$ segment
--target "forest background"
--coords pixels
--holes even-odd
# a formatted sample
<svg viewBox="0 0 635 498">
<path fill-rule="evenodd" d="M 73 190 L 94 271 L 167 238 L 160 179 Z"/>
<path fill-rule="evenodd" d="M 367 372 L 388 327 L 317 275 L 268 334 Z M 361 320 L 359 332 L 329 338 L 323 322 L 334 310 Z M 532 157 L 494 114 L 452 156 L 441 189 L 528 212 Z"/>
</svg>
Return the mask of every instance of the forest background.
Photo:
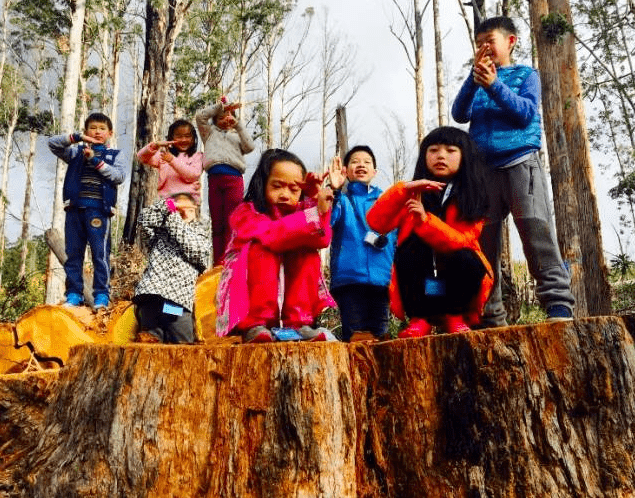
<svg viewBox="0 0 635 498">
<path fill-rule="evenodd" d="M 0 123 L 2 150 L 2 171 L 0 209 L 0 259 L 2 291 L 21 282 L 23 292 L 36 281 L 39 290 L 46 261 L 42 232 L 60 221 L 54 198 L 60 167 L 45 145 L 49 134 L 77 130 L 90 110 L 101 110 L 114 117 L 116 144 L 130 165 L 129 179 L 120 189 L 117 240 L 127 228 L 131 239 L 135 205 L 146 205 L 152 179 L 132 161 L 138 146 L 165 135 L 165 129 L 176 116 L 193 119 L 194 111 L 224 95 L 245 103 L 241 114 L 257 141 L 257 150 L 248 156 L 247 182 L 262 150 L 272 146 L 292 149 L 315 172 L 335 154 L 335 107 L 346 105 L 349 145 L 366 142 L 377 154 L 380 172 L 376 181 L 381 188 L 412 174 L 420 136 L 440 123 L 453 124 L 448 111 L 462 81 L 469 72 L 474 8 L 454 0 L 348 0 L 344 2 L 269 0 L 77 0 L 3 0 L 1 13 L 0 78 Z M 605 256 L 622 278 L 631 269 L 631 239 L 635 220 L 633 142 L 635 77 L 632 58 L 635 14 L 631 0 L 577 0 L 570 3 L 596 179 Z M 532 65 L 536 60 L 527 2 L 474 2 L 482 15 L 510 14 L 522 32 L 515 61 Z M 20 309 L 38 300 L 35 290 L 20 299 Z M 73 13 L 80 37 L 79 50 L 73 49 Z M 67 96 L 72 87 L 72 68 L 77 70 L 78 93 Z M 82 7 L 86 8 L 78 30 L 77 16 Z M 59 299 L 59 285 L 48 300 Z M 7 310 L 16 301 L 3 301 Z M 515 258 L 523 254 L 516 243 Z"/>
</svg>

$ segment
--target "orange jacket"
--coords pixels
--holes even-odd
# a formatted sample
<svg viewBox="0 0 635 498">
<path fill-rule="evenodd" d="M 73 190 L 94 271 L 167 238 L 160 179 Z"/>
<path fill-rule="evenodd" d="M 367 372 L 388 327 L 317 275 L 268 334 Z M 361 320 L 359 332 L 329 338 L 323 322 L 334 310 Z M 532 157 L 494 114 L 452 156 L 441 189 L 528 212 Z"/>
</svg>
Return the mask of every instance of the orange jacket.
<svg viewBox="0 0 635 498">
<path fill-rule="evenodd" d="M 384 193 L 375 203 L 367 213 L 367 220 L 370 227 L 379 233 L 385 234 L 398 227 L 398 246 L 407 239 L 413 232 L 437 253 L 448 253 L 463 249 L 472 249 L 487 269 L 479 291 L 464 314 L 464 318 L 469 325 L 478 323 L 493 284 L 493 274 L 491 266 L 483 254 L 478 240 L 484 224 L 484 220 L 473 222 L 459 219 L 458 207 L 451 201 L 446 210 L 445 220 L 427 212 L 424 220 L 407 211 L 405 204 L 412 194 L 405 188 L 405 182 L 399 182 Z M 389 289 L 392 311 L 400 320 L 405 317 L 394 265 Z"/>
</svg>

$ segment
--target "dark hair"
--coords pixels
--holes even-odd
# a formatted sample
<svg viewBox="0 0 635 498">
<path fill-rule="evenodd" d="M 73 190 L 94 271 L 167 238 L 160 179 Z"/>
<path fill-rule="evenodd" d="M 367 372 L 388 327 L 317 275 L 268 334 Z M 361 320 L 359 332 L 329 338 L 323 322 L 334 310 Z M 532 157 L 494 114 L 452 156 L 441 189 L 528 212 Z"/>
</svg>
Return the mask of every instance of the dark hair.
<svg viewBox="0 0 635 498">
<path fill-rule="evenodd" d="M 517 35 L 517 30 L 511 18 L 504 16 L 500 16 L 488 18 L 481 22 L 475 30 L 474 36 L 476 37 L 480 34 L 489 32 L 494 30 L 498 30 L 511 35 Z"/>
<path fill-rule="evenodd" d="M 167 140 L 170 141 L 174 139 L 174 134 L 177 128 L 184 126 L 189 128 L 193 138 L 193 144 L 184 152 L 190 157 L 197 151 L 198 145 L 198 139 L 196 131 L 193 125 L 189 121 L 182 119 L 178 119 L 171 124 L 168 130 L 167 136 Z M 178 156 L 180 152 L 177 148 L 173 146 L 169 148 L 169 152 L 174 156 Z"/>
<path fill-rule="evenodd" d="M 103 123 L 107 124 L 109 131 L 113 131 L 113 127 L 111 119 L 106 115 L 100 112 L 94 112 L 89 115 L 86 119 L 84 125 L 84 129 L 87 130 L 90 123 L 92 122 Z"/>
<path fill-rule="evenodd" d="M 268 210 L 265 191 L 268 179 L 274 166 L 277 162 L 288 161 L 297 164 L 302 170 L 304 177 L 307 172 L 306 168 L 298 156 L 286 150 L 277 148 L 264 151 L 252 176 L 245 196 L 244 201 L 253 203 L 257 211 L 265 214 Z"/>
<path fill-rule="evenodd" d="M 461 218 L 468 221 L 474 221 L 483 217 L 486 213 L 488 204 L 485 190 L 484 169 L 484 161 L 475 143 L 466 132 L 455 127 L 443 126 L 432 130 L 422 141 L 414 173 L 413 180 L 424 179 L 435 179 L 429 171 L 426 162 L 426 151 L 432 145 L 450 145 L 459 147 L 461 151 L 461 161 L 458 172 L 453 179 L 452 196 L 456 198 Z"/>
<path fill-rule="evenodd" d="M 356 145 L 349 150 L 346 154 L 343 161 L 344 165 L 348 166 L 352 155 L 357 152 L 362 151 L 367 153 L 371 156 L 373 163 L 374 168 L 377 169 L 376 160 L 374 154 L 369 146 L 363 145 Z"/>
</svg>

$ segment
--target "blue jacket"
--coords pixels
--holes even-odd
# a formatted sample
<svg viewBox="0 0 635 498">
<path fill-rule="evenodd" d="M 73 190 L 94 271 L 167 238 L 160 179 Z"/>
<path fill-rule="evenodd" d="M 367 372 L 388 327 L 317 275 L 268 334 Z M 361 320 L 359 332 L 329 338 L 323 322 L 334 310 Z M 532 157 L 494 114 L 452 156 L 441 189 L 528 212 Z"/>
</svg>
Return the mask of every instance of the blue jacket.
<svg viewBox="0 0 635 498">
<path fill-rule="evenodd" d="M 80 134 L 72 135 L 59 135 L 51 137 L 48 144 L 51 151 L 58 157 L 68 163 L 68 168 L 65 176 L 63 188 L 63 197 L 65 208 L 78 205 L 81 183 L 81 175 L 84 167 L 92 167 L 100 174 L 101 184 L 101 191 L 103 202 L 102 209 L 104 214 L 111 215 L 117 200 L 117 185 L 123 182 L 125 178 L 125 167 L 119 156 L 119 150 L 107 148 L 102 146 L 93 147 L 96 156 L 89 160 L 85 160 L 83 154 L 84 145 L 73 144 L 82 138 Z"/>
<path fill-rule="evenodd" d="M 336 190 L 331 217 L 331 222 L 333 233 L 331 248 L 331 289 L 350 284 L 364 284 L 387 287 L 390 282 L 392 265 L 396 246 L 397 232 L 393 231 L 388 234 L 388 244 L 382 249 L 378 249 L 363 241 L 366 235 L 370 229 L 366 221 L 366 214 L 382 192 L 379 188 L 359 182 L 349 182 L 346 194 Z"/>
<path fill-rule="evenodd" d="M 486 90 L 475 83 L 472 74 L 464 82 L 452 106 L 452 117 L 459 123 L 470 122 L 470 134 L 483 154 L 488 165 L 495 168 L 504 166 L 518 158 L 540 149 L 541 145 L 541 131 L 539 109 L 541 98 L 540 81 L 537 71 L 529 66 L 519 65 L 497 67 L 497 78 L 490 88 Z"/>
</svg>

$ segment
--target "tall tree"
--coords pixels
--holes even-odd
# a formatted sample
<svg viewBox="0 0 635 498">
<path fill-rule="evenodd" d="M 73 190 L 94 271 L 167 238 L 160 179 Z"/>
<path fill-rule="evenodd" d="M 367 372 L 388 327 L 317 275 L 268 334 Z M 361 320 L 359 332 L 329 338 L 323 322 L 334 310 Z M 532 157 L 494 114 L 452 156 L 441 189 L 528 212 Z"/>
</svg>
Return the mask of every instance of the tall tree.
<svg viewBox="0 0 635 498">
<path fill-rule="evenodd" d="M 448 124 L 448 109 L 446 101 L 445 82 L 444 73 L 442 40 L 440 20 L 439 4 L 439 0 L 432 0 L 433 4 L 433 17 L 435 48 L 436 72 L 437 103 L 438 117 L 438 126 L 444 126 Z"/>
</svg>

